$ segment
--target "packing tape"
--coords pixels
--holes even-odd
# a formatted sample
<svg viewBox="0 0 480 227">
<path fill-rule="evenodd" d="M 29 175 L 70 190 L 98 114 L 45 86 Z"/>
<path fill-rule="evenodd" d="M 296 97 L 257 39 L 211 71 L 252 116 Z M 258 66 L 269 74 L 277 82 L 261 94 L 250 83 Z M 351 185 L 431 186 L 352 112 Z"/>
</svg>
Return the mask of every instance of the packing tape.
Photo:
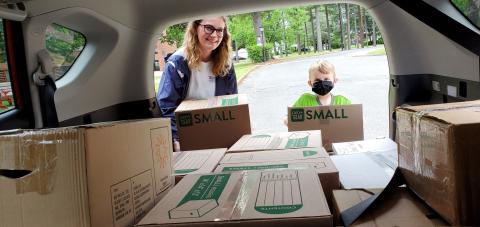
<svg viewBox="0 0 480 227">
<path fill-rule="evenodd" d="M 250 174 L 256 174 L 256 172 L 241 171 L 242 176 L 235 184 L 235 185 L 230 193 L 227 197 L 226 201 L 220 209 L 220 211 L 214 219 L 215 222 L 222 221 L 228 221 L 234 219 L 239 219 L 243 214 L 252 192 L 253 186 L 255 184 L 256 178 L 254 177 L 250 177 Z"/>
<path fill-rule="evenodd" d="M 62 131 L 58 130 L 26 130 L 19 133 L 0 136 L 0 169 L 9 170 L 11 174 L 14 171 L 24 171 L 22 176 L 16 174 L 14 178 L 6 179 L 15 181 L 17 195 L 30 192 L 36 192 L 43 195 L 51 193 L 54 189 L 55 177 L 58 173 L 54 172 L 57 166 L 59 151 L 66 153 L 65 155 L 70 156 L 68 148 L 72 141 L 76 141 L 77 135 L 72 131 L 66 130 Z M 58 149 L 62 147 L 65 149 Z"/>
</svg>

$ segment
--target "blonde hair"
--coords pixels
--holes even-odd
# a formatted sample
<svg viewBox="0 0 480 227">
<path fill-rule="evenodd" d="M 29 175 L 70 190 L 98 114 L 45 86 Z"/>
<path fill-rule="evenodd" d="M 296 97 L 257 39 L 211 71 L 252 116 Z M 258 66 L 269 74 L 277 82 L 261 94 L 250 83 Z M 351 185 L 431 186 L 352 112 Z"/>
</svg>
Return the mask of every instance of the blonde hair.
<svg viewBox="0 0 480 227">
<path fill-rule="evenodd" d="M 315 76 L 315 72 L 319 72 L 323 74 L 327 74 L 332 73 L 334 78 L 336 78 L 335 68 L 334 65 L 329 62 L 325 60 L 320 60 L 311 65 L 309 69 L 309 80 L 313 82 L 314 81 L 316 80 Z"/>
<path fill-rule="evenodd" d="M 225 76 L 229 71 L 231 67 L 231 43 L 230 34 L 227 28 L 227 22 L 226 17 L 221 16 L 225 24 L 222 41 L 216 49 L 212 51 L 211 55 L 212 61 L 212 73 L 216 76 Z M 188 63 L 189 69 L 195 69 L 199 67 L 200 61 L 200 53 L 198 35 L 197 29 L 200 24 L 202 20 L 196 20 L 188 23 L 188 24 L 184 38 L 183 46 L 185 47 L 185 53 Z"/>
</svg>

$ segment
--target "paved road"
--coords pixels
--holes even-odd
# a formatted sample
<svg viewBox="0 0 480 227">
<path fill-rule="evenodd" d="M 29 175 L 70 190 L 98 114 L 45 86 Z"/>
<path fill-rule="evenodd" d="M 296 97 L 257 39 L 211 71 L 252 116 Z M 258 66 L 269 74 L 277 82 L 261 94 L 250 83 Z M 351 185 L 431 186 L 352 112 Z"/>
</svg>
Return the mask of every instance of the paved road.
<svg viewBox="0 0 480 227">
<path fill-rule="evenodd" d="M 364 131 L 365 139 L 371 139 L 379 137 L 388 137 L 388 90 L 389 76 L 387 59 L 386 55 L 378 56 L 366 56 L 367 52 L 374 49 L 362 49 L 335 53 L 311 58 L 263 66 L 250 73 L 239 86 L 239 93 L 245 93 L 249 95 L 250 110 L 253 133 L 287 131 L 287 127 L 283 124 L 282 119 L 287 113 L 287 106 L 292 105 L 301 94 L 311 90 L 307 83 L 309 66 L 314 62 L 320 59 L 326 59 L 335 65 L 339 81 L 333 91 L 334 94 L 341 94 L 347 97 L 354 103 L 363 103 L 364 121 Z"/>
</svg>

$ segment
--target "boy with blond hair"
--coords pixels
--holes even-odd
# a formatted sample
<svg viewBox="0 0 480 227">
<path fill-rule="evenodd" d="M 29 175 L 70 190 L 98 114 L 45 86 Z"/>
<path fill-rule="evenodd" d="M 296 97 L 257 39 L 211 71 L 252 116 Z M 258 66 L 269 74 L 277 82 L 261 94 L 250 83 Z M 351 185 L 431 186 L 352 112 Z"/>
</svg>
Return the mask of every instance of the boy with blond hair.
<svg viewBox="0 0 480 227">
<path fill-rule="evenodd" d="M 351 101 L 345 97 L 341 95 L 334 95 L 330 92 L 334 87 L 337 81 L 335 70 L 334 66 L 329 62 L 325 60 L 321 60 L 311 65 L 309 69 L 309 77 L 308 84 L 312 89 L 315 94 L 309 93 L 305 93 L 299 97 L 292 107 L 305 107 L 309 106 L 330 105 L 346 105 L 351 104 Z"/>
</svg>

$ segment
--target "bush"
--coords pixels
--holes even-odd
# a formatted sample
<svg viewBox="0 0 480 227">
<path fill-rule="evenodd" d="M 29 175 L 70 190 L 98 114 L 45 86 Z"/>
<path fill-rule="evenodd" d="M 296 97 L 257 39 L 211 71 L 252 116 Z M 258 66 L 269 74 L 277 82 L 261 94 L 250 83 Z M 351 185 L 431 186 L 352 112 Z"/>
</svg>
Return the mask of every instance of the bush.
<svg viewBox="0 0 480 227">
<path fill-rule="evenodd" d="M 247 46 L 248 56 L 249 60 L 250 59 L 254 62 L 261 62 L 263 61 L 262 48 L 261 46 L 253 45 L 251 46 Z"/>
<path fill-rule="evenodd" d="M 268 60 L 272 58 L 272 56 L 273 44 L 267 43 L 264 49 L 262 46 L 252 45 L 247 47 L 248 55 L 249 59 L 250 59 L 254 62 L 258 63 L 259 62 L 263 62 L 263 58 L 264 56 L 262 52 L 263 51 L 265 51 L 265 60 Z"/>
</svg>

